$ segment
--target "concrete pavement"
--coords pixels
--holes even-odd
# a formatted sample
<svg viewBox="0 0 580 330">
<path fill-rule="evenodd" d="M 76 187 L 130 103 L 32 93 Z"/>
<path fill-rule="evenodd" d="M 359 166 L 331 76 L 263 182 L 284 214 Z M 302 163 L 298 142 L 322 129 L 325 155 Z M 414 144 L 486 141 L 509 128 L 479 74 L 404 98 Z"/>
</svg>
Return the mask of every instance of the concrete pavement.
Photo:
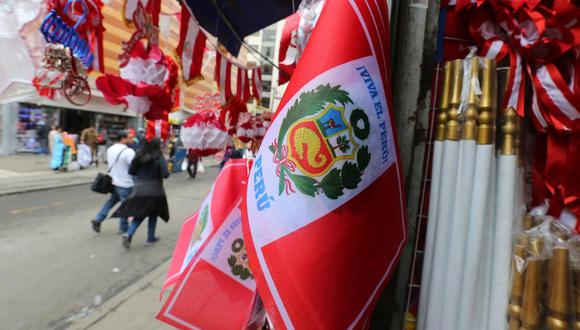
<svg viewBox="0 0 580 330">
<path fill-rule="evenodd" d="M 49 156 L 29 154 L 19 154 L 15 155 L 0 156 L 0 196 L 5 195 L 72 186 L 86 184 L 92 182 L 99 171 L 94 165 L 86 169 L 73 172 L 64 172 L 54 171 L 49 168 L 50 160 Z M 105 166 L 101 164 L 101 170 L 105 172 Z"/>
<path fill-rule="evenodd" d="M 154 318 L 161 308 L 164 300 L 159 300 L 162 285 L 169 265 L 169 260 L 151 272 L 100 306 L 95 308 L 91 314 L 69 327 L 69 330 L 103 330 L 116 329 L 139 330 L 143 329 L 158 330 L 172 329 L 174 328 Z M 163 298 L 166 299 L 169 292 L 168 290 Z"/>
<path fill-rule="evenodd" d="M 196 210 L 213 182 L 217 171 L 216 167 L 206 167 L 206 173 L 198 174 L 197 180 L 191 180 L 186 173 L 173 174 L 166 182 L 171 218 L 168 224 L 159 221 L 157 233 L 161 238 L 160 242 L 150 247 L 145 247 L 146 225 L 137 232 L 130 251 L 125 251 L 121 246 L 121 239 L 116 233 L 118 223 L 116 219 L 107 220 L 103 225 L 101 234 L 92 233 L 89 221 L 95 215 L 107 196 L 92 193 L 86 185 L 0 196 L 0 278 L 0 324 L 9 325 L 11 329 L 64 329 L 69 327 L 81 329 L 162 329 L 167 328 L 153 317 L 161 306 L 158 300 L 161 282 L 167 268 L 166 264 L 171 257 L 182 222 Z"/>
</svg>

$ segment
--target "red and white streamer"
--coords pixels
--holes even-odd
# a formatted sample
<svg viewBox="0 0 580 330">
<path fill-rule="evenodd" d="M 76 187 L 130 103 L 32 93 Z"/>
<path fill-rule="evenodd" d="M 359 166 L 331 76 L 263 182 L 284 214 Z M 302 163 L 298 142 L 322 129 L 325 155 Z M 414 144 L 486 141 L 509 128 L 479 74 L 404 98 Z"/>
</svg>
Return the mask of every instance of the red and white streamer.
<svg viewBox="0 0 580 330">
<path fill-rule="evenodd" d="M 222 102 L 224 105 L 232 95 L 231 82 L 231 74 L 232 64 L 228 61 L 227 57 L 223 56 L 219 51 L 216 51 L 215 81 L 217 82 L 220 95 Z"/>
<path fill-rule="evenodd" d="M 252 70 L 252 92 L 251 96 L 256 99 L 259 102 L 261 98 L 262 86 L 261 68 L 255 68 L 253 69 Z"/>
<path fill-rule="evenodd" d="M 177 54 L 181 61 L 183 79 L 187 83 L 192 83 L 201 77 L 203 57 L 206 41 L 206 37 L 195 18 L 191 15 L 184 5 L 181 14 L 180 39 L 176 50 Z"/>
</svg>

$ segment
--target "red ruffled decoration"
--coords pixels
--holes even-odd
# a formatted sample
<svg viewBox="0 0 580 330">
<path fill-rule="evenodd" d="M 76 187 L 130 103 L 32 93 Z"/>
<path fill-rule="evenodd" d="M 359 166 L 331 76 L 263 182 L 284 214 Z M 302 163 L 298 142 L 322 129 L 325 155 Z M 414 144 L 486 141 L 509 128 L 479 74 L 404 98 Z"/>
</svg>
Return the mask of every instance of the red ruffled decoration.
<svg viewBox="0 0 580 330">
<path fill-rule="evenodd" d="M 219 119 L 227 128 L 229 134 L 232 135 L 236 133 L 239 115 L 242 113 L 248 112 L 246 103 L 245 103 L 236 97 L 230 97 L 226 103 L 226 104 L 222 106 Z"/>
<path fill-rule="evenodd" d="M 184 144 L 189 150 L 189 152 L 201 157 L 209 156 L 217 153 L 223 150 L 231 139 L 227 132 L 225 125 L 219 119 L 214 111 L 202 111 L 190 116 L 183 124 L 180 134 L 181 139 Z"/>
<path fill-rule="evenodd" d="M 159 47 L 153 46 L 146 49 L 142 42 L 138 42 L 132 51 L 129 63 L 121 69 L 121 76 L 107 74 L 98 78 L 96 82 L 97 88 L 101 91 L 108 102 L 115 105 L 123 104 L 132 110 L 142 114 L 148 120 L 166 120 L 174 104 L 172 93 L 178 81 L 178 66 L 170 56 L 165 56 Z"/>
</svg>

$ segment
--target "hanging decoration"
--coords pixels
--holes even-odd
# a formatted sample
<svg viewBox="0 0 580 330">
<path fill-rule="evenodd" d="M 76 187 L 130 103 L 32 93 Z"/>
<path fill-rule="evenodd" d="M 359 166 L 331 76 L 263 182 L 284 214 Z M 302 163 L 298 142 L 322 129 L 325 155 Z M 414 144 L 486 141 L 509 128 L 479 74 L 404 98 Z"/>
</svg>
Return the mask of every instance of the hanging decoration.
<svg viewBox="0 0 580 330">
<path fill-rule="evenodd" d="M 256 116 L 258 117 L 254 117 L 255 121 L 255 125 L 254 138 L 256 140 L 262 140 L 264 137 L 266 133 L 266 128 L 264 125 L 264 124 L 263 120 L 261 116 Z"/>
<path fill-rule="evenodd" d="M 230 138 L 224 125 L 213 111 L 203 111 L 195 114 L 186 119 L 182 127 L 180 134 L 181 139 L 184 144 L 191 152 L 200 157 L 212 155 L 224 149 L 230 140 Z"/>
<path fill-rule="evenodd" d="M 280 41 L 278 64 L 280 68 L 278 83 L 280 85 L 287 83 L 290 79 L 297 65 L 299 55 L 298 50 L 298 28 L 301 16 L 300 12 L 297 12 L 286 19 Z"/>
<path fill-rule="evenodd" d="M 104 5 L 101 0 L 83 0 L 87 6 L 87 13 L 86 18 L 76 29 L 79 35 L 84 37 L 94 57 L 92 64 L 88 69 L 104 73 L 104 58 L 103 37 L 105 29 L 103 25 L 103 20 L 102 9 Z M 79 9 L 75 4 L 80 1 L 73 1 L 71 10 L 66 10 L 68 0 L 49 0 L 50 7 L 56 11 L 66 24 L 70 25 L 74 25 L 77 20 Z"/>
<path fill-rule="evenodd" d="M 144 116 L 147 120 L 154 120 L 158 119 L 167 120 L 168 112 L 172 109 L 174 102 L 172 94 L 177 82 L 178 69 L 176 64 L 169 56 L 165 56 L 159 47 L 154 45 L 147 49 L 140 40 L 131 53 L 129 61 L 120 70 L 120 76 L 116 76 L 107 74 L 96 79 L 97 88 L 103 93 L 106 100 L 112 104 L 124 104 L 130 109 Z"/>
<path fill-rule="evenodd" d="M 221 107 L 220 115 L 220 120 L 225 126 L 229 134 L 232 135 L 236 134 L 239 117 L 241 113 L 247 113 L 248 111 L 246 103 L 236 97 L 231 97 L 226 104 Z"/>
<path fill-rule="evenodd" d="M 231 77 L 232 63 L 228 61 L 227 57 L 223 55 L 216 49 L 216 61 L 214 78 L 218 86 L 222 103 L 225 104 L 229 100 L 232 95 L 231 81 Z"/>
<path fill-rule="evenodd" d="M 159 26 L 159 19 L 161 8 L 161 0 L 124 0 L 123 11 L 123 18 L 125 22 L 129 27 L 136 23 L 135 20 L 135 13 L 140 6 L 146 9 L 146 12 L 150 14 L 151 20 L 153 25 L 157 27 Z"/>
<path fill-rule="evenodd" d="M 221 104 L 220 97 L 219 93 L 212 94 L 208 92 L 201 96 L 196 96 L 194 100 L 193 109 L 197 111 L 204 111 L 208 110 L 217 113 L 220 111 Z"/>
<path fill-rule="evenodd" d="M 238 67 L 237 74 L 237 84 L 236 93 L 239 99 L 243 101 L 243 102 L 247 102 L 249 100 L 250 96 L 250 87 L 248 74 L 248 70 L 244 68 Z"/>
<path fill-rule="evenodd" d="M 160 119 L 155 120 L 148 120 L 147 122 L 145 139 L 149 141 L 154 138 L 159 138 L 165 142 L 169 137 L 170 125 L 169 121 Z"/>
<path fill-rule="evenodd" d="M 38 70 L 32 82 L 35 87 L 41 96 L 53 99 L 60 94 L 64 95 L 69 102 L 76 105 L 83 105 L 89 102 L 91 97 L 91 91 L 88 84 L 86 71 L 83 66 L 78 63 L 68 49 L 61 45 L 49 44 L 45 51 L 45 57 L 42 68 Z"/>
<path fill-rule="evenodd" d="M 76 20 L 72 27 L 65 22 L 56 9 L 52 9 L 41 24 L 40 31 L 44 35 L 47 42 L 59 44 L 70 49 L 71 53 L 78 58 L 83 65 L 88 68 L 92 65 L 94 57 L 91 51 L 89 43 L 78 33 L 77 29 L 86 19 L 89 11 L 88 7 L 84 1 L 69 0 L 65 5 L 64 12 L 67 13 L 71 10 Z M 77 15 L 75 4 L 81 4 L 81 13 Z"/>
<path fill-rule="evenodd" d="M 155 47 L 159 45 L 159 30 L 147 13 L 140 1 L 137 5 L 137 9 L 133 13 L 133 20 L 136 30 L 127 42 L 123 41 L 122 44 L 122 51 L 119 56 L 120 67 L 122 68 L 126 66 L 131 56 L 132 51 L 141 40 L 147 40 L 149 45 Z"/>
<path fill-rule="evenodd" d="M 256 122 L 255 118 L 248 112 L 243 112 L 239 114 L 238 121 L 236 127 L 236 135 L 242 143 L 247 143 L 253 141 L 256 135 Z"/>
<path fill-rule="evenodd" d="M 177 57 L 179 59 L 182 71 L 183 79 L 186 84 L 190 85 L 203 78 L 201 70 L 202 68 L 203 56 L 207 39 L 196 20 L 189 12 L 185 6 L 182 6 L 180 32 L 179 39 L 179 43 L 176 49 Z"/>
<path fill-rule="evenodd" d="M 259 103 L 261 99 L 262 85 L 261 68 L 255 68 L 253 69 L 252 70 L 252 75 L 251 82 L 252 80 L 251 97 L 254 99 Z"/>
</svg>

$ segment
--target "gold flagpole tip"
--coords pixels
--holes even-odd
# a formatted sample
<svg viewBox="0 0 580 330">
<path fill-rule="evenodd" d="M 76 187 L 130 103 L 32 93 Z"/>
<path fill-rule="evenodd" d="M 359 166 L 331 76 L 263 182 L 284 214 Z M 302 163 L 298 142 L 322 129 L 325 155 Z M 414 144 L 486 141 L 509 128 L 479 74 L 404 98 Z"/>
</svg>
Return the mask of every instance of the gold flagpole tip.
<svg viewBox="0 0 580 330">
<path fill-rule="evenodd" d="M 440 107 L 439 111 L 437 115 L 437 123 L 436 127 L 435 140 L 442 141 L 445 139 L 445 128 L 447 120 L 447 112 L 449 105 L 449 95 L 451 87 L 450 85 L 451 77 L 451 62 L 446 62 L 444 65 L 443 75 L 444 74 L 440 103 Z"/>
<path fill-rule="evenodd" d="M 461 136 L 459 121 L 459 106 L 461 102 L 461 95 L 463 75 L 463 60 L 459 59 L 451 62 L 451 86 L 449 106 L 447 113 L 446 133 L 445 134 L 446 139 L 456 141 L 460 140 Z"/>
</svg>

